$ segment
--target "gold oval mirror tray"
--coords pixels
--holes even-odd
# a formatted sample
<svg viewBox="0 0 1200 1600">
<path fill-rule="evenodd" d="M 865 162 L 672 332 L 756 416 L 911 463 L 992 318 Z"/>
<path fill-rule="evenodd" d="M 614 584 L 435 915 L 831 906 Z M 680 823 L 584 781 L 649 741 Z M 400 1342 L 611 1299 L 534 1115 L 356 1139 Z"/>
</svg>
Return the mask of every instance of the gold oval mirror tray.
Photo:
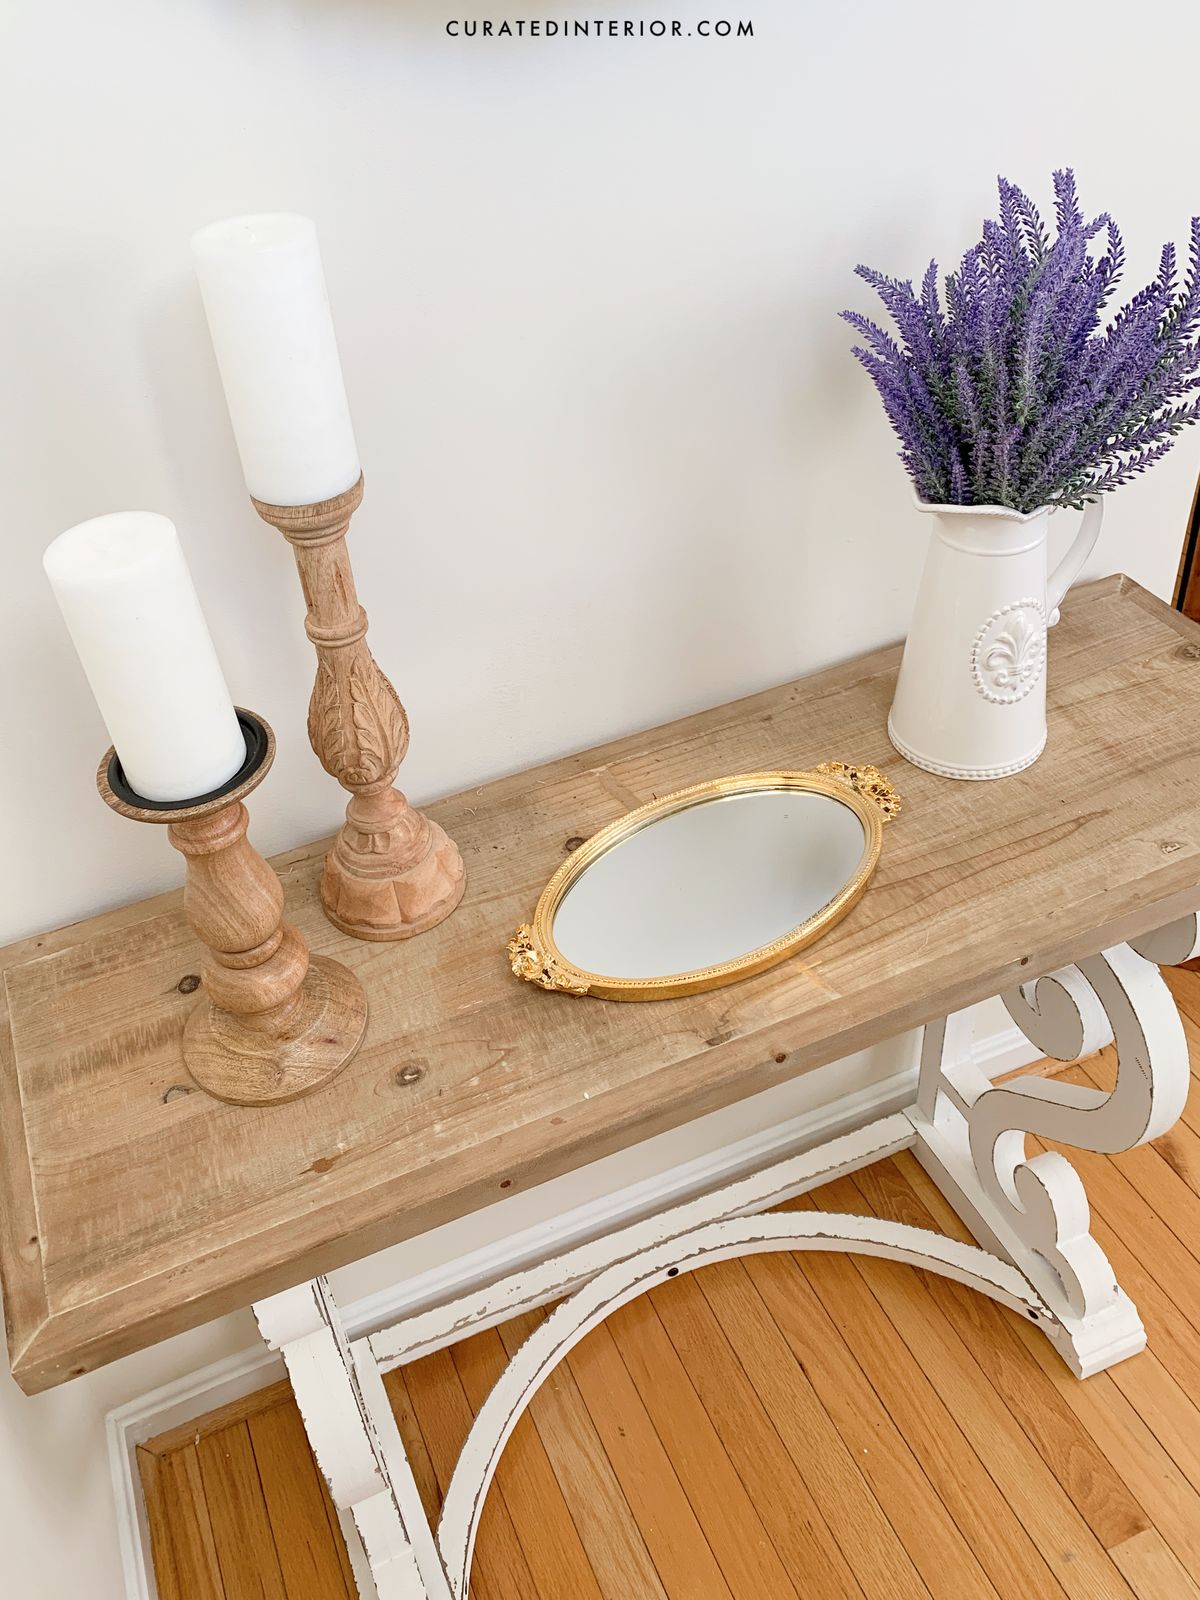
<svg viewBox="0 0 1200 1600">
<path fill-rule="evenodd" d="M 886 777 L 875 767 L 826 761 L 812 771 L 755 773 L 723 778 L 669 794 L 621 817 L 592 836 L 554 873 L 540 897 L 531 922 L 521 926 L 507 948 L 515 976 L 554 992 L 624 1001 L 663 999 L 719 987 L 763 971 L 817 940 L 845 916 L 863 895 L 879 860 L 884 824 L 900 812 L 900 798 Z"/>
</svg>

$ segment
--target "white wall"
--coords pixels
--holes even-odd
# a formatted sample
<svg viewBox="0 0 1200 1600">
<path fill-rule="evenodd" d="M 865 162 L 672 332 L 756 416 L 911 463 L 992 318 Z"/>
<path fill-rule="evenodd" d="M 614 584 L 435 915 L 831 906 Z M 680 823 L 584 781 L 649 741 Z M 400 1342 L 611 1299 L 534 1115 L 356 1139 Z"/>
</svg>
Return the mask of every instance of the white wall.
<svg viewBox="0 0 1200 1600">
<path fill-rule="evenodd" d="M 335 824 L 341 799 L 308 750 L 302 723 L 313 668 L 289 549 L 247 505 L 191 274 L 186 241 L 197 224 L 244 208 L 293 207 L 318 217 L 369 491 L 352 540 L 375 649 L 407 700 L 415 731 L 404 780 L 418 800 L 779 680 L 902 634 L 925 540 L 874 397 L 834 313 L 857 295 L 856 260 L 914 272 L 931 252 L 956 257 L 990 203 L 997 169 L 1045 194 L 1051 165 L 1074 160 L 1088 204 L 1112 209 L 1126 230 L 1135 274 L 1200 203 L 1195 126 L 1185 98 L 1157 92 L 1161 30 L 1121 28 L 1119 103 L 1103 90 L 1117 63 L 1102 6 L 1017 4 L 973 27 L 960 4 L 827 6 L 788 0 L 677 1 L 679 16 L 750 16 L 753 41 L 449 40 L 450 0 L 59 0 L 6 0 L 0 81 L 5 349 L 0 414 L 5 550 L 0 629 L 10 689 L 0 705 L 0 743 L 11 779 L 0 791 L 0 826 L 10 840 L 34 827 L 54 846 L 10 852 L 0 937 L 37 930 L 178 880 L 178 865 L 161 837 L 107 813 L 91 784 L 105 737 L 39 570 L 43 545 L 74 519 L 120 507 L 159 508 L 177 519 L 236 696 L 264 712 L 280 735 L 280 760 L 253 807 L 256 840 L 278 849 Z M 1194 435 L 1151 477 L 1113 502 L 1095 570 L 1125 568 L 1164 593 L 1172 582 L 1200 445 Z M 1178 3 L 1175 26 L 1198 33 L 1194 10 Z M 653 17 L 664 8 L 631 2 L 621 15 Z M 596 12 L 570 4 L 541 8 L 567 18 Z"/>
<path fill-rule="evenodd" d="M 4 490 L 0 821 L 6 852 L 0 939 L 53 925 L 177 881 L 178 866 L 162 837 L 114 818 L 94 795 L 91 775 L 106 740 L 40 573 L 42 547 L 73 520 L 115 508 L 152 507 L 176 517 L 236 696 L 264 712 L 281 736 L 275 773 L 253 803 L 256 841 L 280 849 L 336 824 L 342 800 L 309 753 L 302 725 L 312 667 L 289 550 L 247 506 L 187 259 L 194 227 L 240 209 L 292 208 L 318 217 L 369 490 L 353 543 L 377 654 L 401 687 L 415 726 L 404 782 L 417 800 L 790 676 L 902 634 L 924 543 L 879 410 L 834 313 L 858 294 L 849 270 L 859 258 L 905 273 L 961 252 L 991 201 L 996 170 L 1045 194 L 1052 165 L 1075 162 L 1088 206 L 1112 209 L 1127 231 L 1133 278 L 1150 275 L 1158 246 L 1200 203 L 1194 108 L 1163 79 L 1163 39 L 1188 60 L 1200 31 L 1193 4 L 1172 0 L 1140 31 L 1113 0 L 1053 5 L 1011 0 L 1000 18 L 942 0 L 836 6 L 803 0 L 627 1 L 619 16 L 750 17 L 754 41 L 453 41 L 444 35 L 453 0 L 6 0 L 0 15 L 0 211 L 3 227 L 0 477 Z M 225 1322 L 31 1403 L 1 1380 L 0 1493 L 14 1593 L 52 1600 L 118 1593 L 99 1428 L 106 1406 L 245 1339 L 245 1320 Z M 1112 502 L 1093 571 L 1122 569 L 1168 593 L 1200 455 L 1195 434 L 1153 475 Z M 582 17 L 605 9 L 560 3 L 510 13 Z M 495 0 L 465 15 L 506 15 Z"/>
</svg>

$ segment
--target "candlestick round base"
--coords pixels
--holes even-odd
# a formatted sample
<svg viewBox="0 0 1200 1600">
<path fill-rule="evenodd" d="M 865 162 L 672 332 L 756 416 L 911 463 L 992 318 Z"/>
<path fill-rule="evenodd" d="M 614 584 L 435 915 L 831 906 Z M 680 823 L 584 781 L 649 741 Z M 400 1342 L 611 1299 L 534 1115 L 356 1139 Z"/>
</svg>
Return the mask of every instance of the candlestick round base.
<svg viewBox="0 0 1200 1600">
<path fill-rule="evenodd" d="M 368 941 L 394 941 L 413 937 L 439 924 L 457 907 L 466 888 L 465 868 L 457 847 L 441 827 L 413 809 L 397 791 L 351 800 L 347 821 L 326 858 L 320 885 L 321 902 L 329 921 L 343 933 Z M 376 820 L 369 825 L 355 815 L 371 803 L 376 809 L 382 804 L 391 805 L 393 796 L 397 805 L 390 831 Z"/>
<path fill-rule="evenodd" d="M 368 1003 L 360 982 L 348 968 L 329 958 L 314 956 L 295 1000 L 281 1019 L 268 1012 L 257 1016 L 235 1015 L 203 999 L 187 1019 L 182 1050 L 187 1071 L 201 1089 L 224 1102 L 243 1106 L 280 1104 L 311 1094 L 331 1081 L 354 1057 L 365 1035 Z"/>
</svg>

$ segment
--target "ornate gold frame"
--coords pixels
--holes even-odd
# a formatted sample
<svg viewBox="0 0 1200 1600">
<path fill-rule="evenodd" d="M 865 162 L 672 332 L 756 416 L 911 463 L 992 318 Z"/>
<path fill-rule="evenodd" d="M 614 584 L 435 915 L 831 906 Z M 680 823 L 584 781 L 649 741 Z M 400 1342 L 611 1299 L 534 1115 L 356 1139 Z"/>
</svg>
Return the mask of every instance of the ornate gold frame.
<svg viewBox="0 0 1200 1600">
<path fill-rule="evenodd" d="M 557 869 L 540 896 L 531 923 L 522 924 L 507 947 L 514 976 L 553 992 L 623 1001 L 647 1001 L 706 991 L 749 977 L 779 963 L 817 939 L 843 918 L 863 895 L 880 857 L 883 824 L 899 814 L 902 801 L 887 778 L 875 767 L 826 761 L 810 772 L 774 771 L 726 777 L 677 791 L 630 812 L 594 834 Z M 555 944 L 552 933 L 555 912 L 568 890 L 600 856 L 659 818 L 714 798 L 779 788 L 824 793 L 848 806 L 861 819 L 867 839 L 862 864 L 840 892 L 814 915 L 775 941 L 718 966 L 648 979 L 618 979 L 580 969 L 564 957 Z"/>
</svg>

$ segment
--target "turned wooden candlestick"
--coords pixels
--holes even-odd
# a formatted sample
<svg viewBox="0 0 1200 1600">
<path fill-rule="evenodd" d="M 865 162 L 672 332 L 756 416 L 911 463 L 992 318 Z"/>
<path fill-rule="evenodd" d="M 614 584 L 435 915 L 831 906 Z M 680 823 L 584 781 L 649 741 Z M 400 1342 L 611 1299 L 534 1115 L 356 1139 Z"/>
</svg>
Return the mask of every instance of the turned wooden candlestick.
<svg viewBox="0 0 1200 1600">
<path fill-rule="evenodd" d="M 317 678 L 309 706 L 308 729 L 311 744 L 324 769 L 351 793 L 346 820 L 325 860 L 320 893 L 327 916 L 341 931 L 366 940 L 401 940 L 433 927 L 455 909 L 465 889 L 465 871 L 458 849 L 441 828 L 413 807 L 393 785 L 410 740 L 406 713 L 392 685 L 376 663 L 367 644 L 368 617 L 358 601 L 346 541 L 350 519 L 363 498 L 362 476 L 352 488 L 329 500 L 305 506 L 280 506 L 252 500 L 259 515 L 282 532 L 293 547 L 307 609 L 306 631 L 318 654 Z"/>
<path fill-rule="evenodd" d="M 260 783 L 273 762 L 275 745 L 271 728 L 252 714 L 239 709 L 238 716 L 247 740 L 247 764 L 220 790 L 187 803 L 150 802 L 130 790 L 114 750 L 108 750 L 100 765 L 96 783 L 105 802 L 124 817 L 167 825 L 168 838 L 186 859 L 185 909 L 194 931 L 207 948 L 201 969 L 204 996 L 184 1025 L 184 1064 L 197 1085 L 215 1098 L 240 1105 L 266 1105 L 294 1100 L 327 1084 L 354 1056 L 366 1031 L 367 1001 L 359 980 L 339 961 L 311 956 L 300 933 L 282 919 L 284 896 L 278 876 L 247 840 L 248 815 L 242 800 Z"/>
</svg>

